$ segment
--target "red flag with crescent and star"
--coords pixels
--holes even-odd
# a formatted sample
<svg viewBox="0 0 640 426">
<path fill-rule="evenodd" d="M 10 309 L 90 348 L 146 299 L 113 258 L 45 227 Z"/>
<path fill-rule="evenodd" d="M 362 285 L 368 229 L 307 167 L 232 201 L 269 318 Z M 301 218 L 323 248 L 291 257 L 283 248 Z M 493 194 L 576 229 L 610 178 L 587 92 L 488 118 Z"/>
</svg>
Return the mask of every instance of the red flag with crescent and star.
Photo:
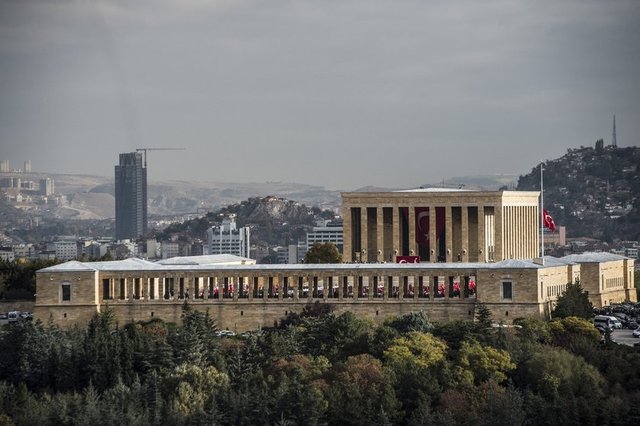
<svg viewBox="0 0 640 426">
<path fill-rule="evenodd" d="M 543 209 L 543 226 L 551 230 L 551 232 L 555 232 L 556 228 L 556 227 L 555 223 L 553 219 L 546 210 L 547 209 Z"/>
</svg>

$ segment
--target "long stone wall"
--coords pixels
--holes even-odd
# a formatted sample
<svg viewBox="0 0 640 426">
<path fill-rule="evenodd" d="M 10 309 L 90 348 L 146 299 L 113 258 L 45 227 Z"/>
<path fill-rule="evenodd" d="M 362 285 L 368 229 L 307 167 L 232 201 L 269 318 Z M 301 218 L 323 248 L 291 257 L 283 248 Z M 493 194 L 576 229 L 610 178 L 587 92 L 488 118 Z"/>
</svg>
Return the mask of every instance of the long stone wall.
<svg viewBox="0 0 640 426">
<path fill-rule="evenodd" d="M 414 312 L 424 312 L 431 321 L 472 320 L 475 316 L 475 300 L 454 301 L 449 300 L 426 302 L 415 302 L 411 300 L 393 300 L 384 302 L 335 300 L 330 302 L 318 301 L 332 305 L 334 313 L 352 312 L 360 317 L 369 319 L 376 323 L 381 323 L 387 318 Z M 183 303 L 175 301 L 167 302 L 147 303 L 125 302 L 103 304 L 99 306 L 82 305 L 54 306 L 39 306 L 38 317 L 43 320 L 49 317 L 62 327 L 69 327 L 75 324 L 86 324 L 96 312 L 109 308 L 115 313 L 116 319 L 120 325 L 133 321 L 143 321 L 156 318 L 169 322 L 181 323 Z M 245 300 L 237 303 L 193 302 L 188 304 L 191 308 L 204 312 L 208 311 L 220 329 L 226 329 L 239 332 L 273 326 L 291 312 L 301 312 L 307 301 L 271 301 L 267 303 Z M 491 304 L 487 304 L 497 322 L 511 323 L 513 319 L 520 317 L 541 317 L 544 312 L 540 304 L 534 303 Z"/>
</svg>

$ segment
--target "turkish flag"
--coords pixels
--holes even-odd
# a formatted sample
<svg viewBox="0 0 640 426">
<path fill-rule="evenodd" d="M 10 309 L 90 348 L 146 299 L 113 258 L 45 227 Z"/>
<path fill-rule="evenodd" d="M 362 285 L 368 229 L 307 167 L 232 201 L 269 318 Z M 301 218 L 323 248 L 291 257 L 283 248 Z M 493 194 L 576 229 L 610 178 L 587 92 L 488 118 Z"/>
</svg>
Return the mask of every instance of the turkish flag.
<svg viewBox="0 0 640 426">
<path fill-rule="evenodd" d="M 430 213 L 428 207 L 416 207 L 415 210 L 415 238 L 417 243 L 422 246 L 429 246 L 429 229 Z"/>
<path fill-rule="evenodd" d="M 543 226 L 549 229 L 553 232 L 555 232 L 556 228 L 556 227 L 555 223 L 553 219 L 544 208 L 543 211 Z"/>
</svg>

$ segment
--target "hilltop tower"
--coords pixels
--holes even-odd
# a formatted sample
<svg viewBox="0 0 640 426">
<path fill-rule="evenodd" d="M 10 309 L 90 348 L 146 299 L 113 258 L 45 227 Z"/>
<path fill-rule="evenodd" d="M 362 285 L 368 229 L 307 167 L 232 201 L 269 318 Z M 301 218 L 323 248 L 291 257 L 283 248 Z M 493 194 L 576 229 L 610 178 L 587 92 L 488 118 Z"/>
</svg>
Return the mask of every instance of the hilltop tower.
<svg viewBox="0 0 640 426">
<path fill-rule="evenodd" d="M 617 147 L 616 132 L 616 125 L 615 114 L 613 117 L 613 122 L 612 141 L 612 146 Z"/>
</svg>

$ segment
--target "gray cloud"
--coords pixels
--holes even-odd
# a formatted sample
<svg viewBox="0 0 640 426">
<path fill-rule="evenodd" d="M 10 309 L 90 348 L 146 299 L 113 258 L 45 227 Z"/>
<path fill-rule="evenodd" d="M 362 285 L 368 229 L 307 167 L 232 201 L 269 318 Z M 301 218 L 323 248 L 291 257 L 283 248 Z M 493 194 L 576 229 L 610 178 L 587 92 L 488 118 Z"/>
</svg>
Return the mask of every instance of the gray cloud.
<svg viewBox="0 0 640 426">
<path fill-rule="evenodd" d="M 0 156 L 18 164 L 29 157 L 39 171 L 111 174 L 119 152 L 145 146 L 185 146 L 188 151 L 150 154 L 150 177 L 226 181 L 298 181 L 348 190 L 362 185 L 411 186 L 461 174 L 526 172 L 537 160 L 559 156 L 569 147 L 592 144 L 598 137 L 610 141 L 612 113 L 617 115 L 619 145 L 637 145 L 639 122 L 640 3 L 633 1 L 460 2 L 388 1 L 240 1 L 193 2 L 0 2 Z"/>
</svg>

